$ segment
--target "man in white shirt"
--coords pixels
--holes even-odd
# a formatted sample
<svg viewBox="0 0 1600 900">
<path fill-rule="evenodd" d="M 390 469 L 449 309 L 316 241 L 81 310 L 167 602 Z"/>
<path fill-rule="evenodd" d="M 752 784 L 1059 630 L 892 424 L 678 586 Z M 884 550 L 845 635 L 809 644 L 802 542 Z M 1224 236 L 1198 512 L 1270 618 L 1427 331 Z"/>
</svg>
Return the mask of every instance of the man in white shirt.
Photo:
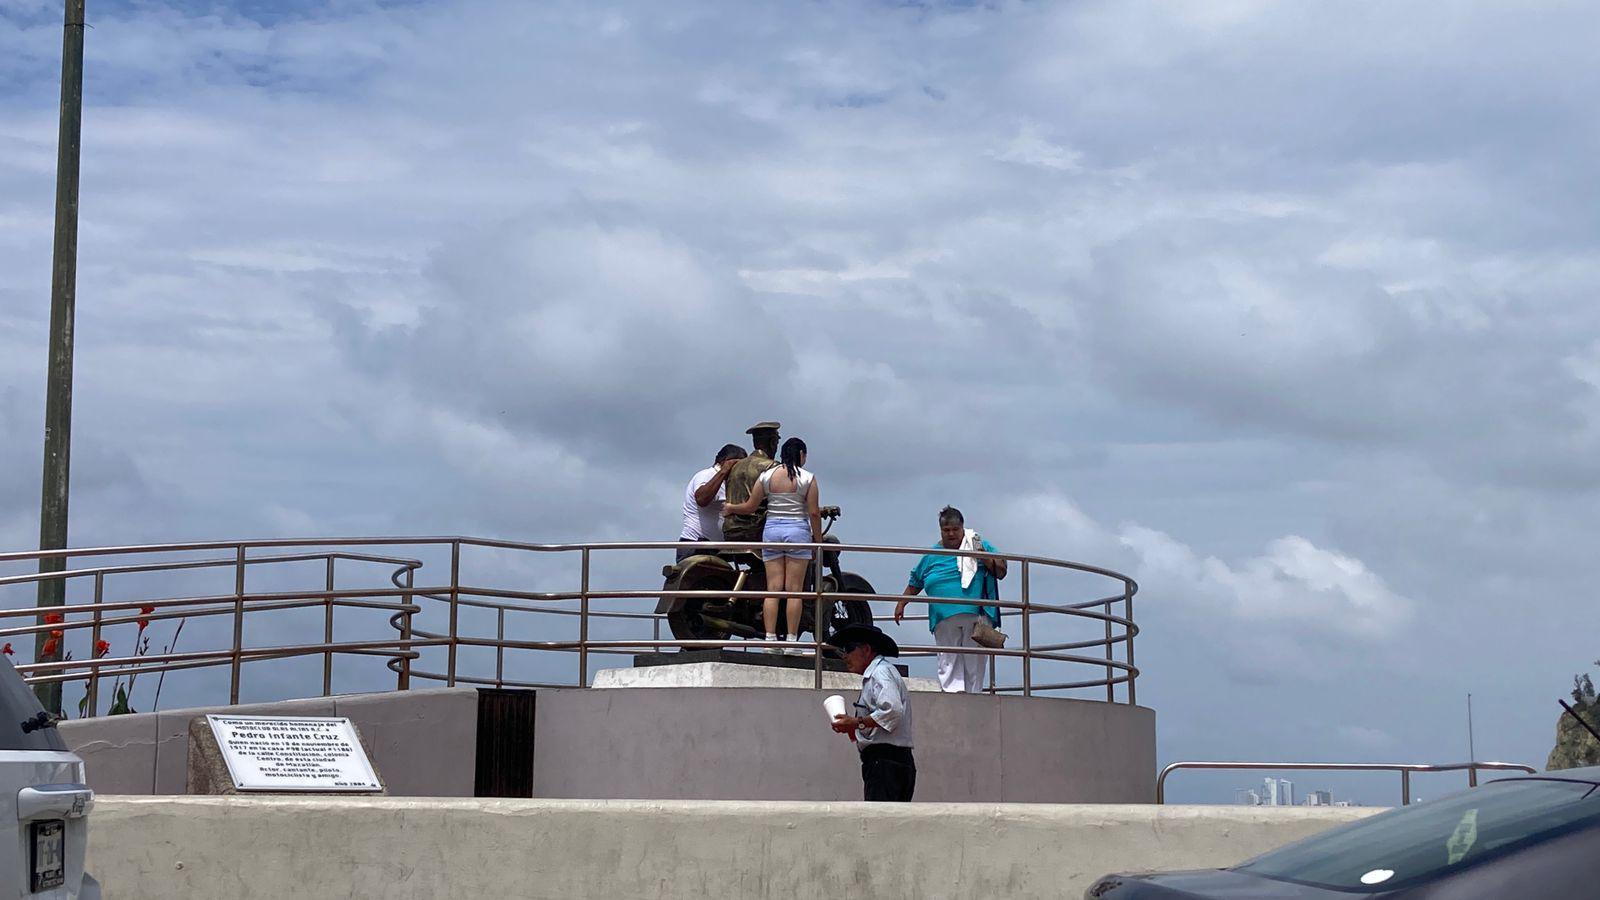
<svg viewBox="0 0 1600 900">
<path fill-rule="evenodd" d="M 913 722 L 909 695 L 901 674 L 886 658 L 899 656 L 898 644 L 873 625 L 855 624 L 839 630 L 828 642 L 842 651 L 848 670 L 863 677 L 861 696 L 855 704 L 856 715 L 838 715 L 832 722 L 833 730 L 851 737 L 860 753 L 865 801 L 910 802 L 914 794 L 916 773 L 913 751 Z"/>
<path fill-rule="evenodd" d="M 746 452 L 735 444 L 727 444 L 716 455 L 713 466 L 699 471 L 691 478 L 686 488 L 683 510 L 683 523 L 679 540 L 684 542 L 723 541 L 721 514 L 726 498 L 724 483 L 735 464 L 746 456 Z M 690 547 L 677 550 L 677 561 L 681 561 L 697 552 Z"/>
</svg>

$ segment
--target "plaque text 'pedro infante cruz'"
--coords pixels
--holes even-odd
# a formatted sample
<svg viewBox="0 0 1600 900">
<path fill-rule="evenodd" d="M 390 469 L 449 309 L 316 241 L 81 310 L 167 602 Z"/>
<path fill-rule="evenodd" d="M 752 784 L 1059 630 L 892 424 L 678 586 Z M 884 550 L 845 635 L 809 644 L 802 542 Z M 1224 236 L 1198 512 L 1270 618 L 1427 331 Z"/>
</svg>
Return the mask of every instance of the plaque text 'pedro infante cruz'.
<svg viewBox="0 0 1600 900">
<path fill-rule="evenodd" d="M 288 718 L 249 716 L 206 715 L 237 790 L 300 791 L 379 791 L 383 789 L 348 718 Z"/>
</svg>

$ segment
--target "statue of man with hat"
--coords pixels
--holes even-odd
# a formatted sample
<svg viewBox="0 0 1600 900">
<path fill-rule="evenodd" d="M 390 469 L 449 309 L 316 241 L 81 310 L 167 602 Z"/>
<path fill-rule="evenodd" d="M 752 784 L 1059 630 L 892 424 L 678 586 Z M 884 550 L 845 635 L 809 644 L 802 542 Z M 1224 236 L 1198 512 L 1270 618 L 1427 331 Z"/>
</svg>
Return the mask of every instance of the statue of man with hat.
<svg viewBox="0 0 1600 900">
<path fill-rule="evenodd" d="M 753 452 L 734 466 L 726 480 L 726 500 L 729 505 L 741 503 L 748 499 L 755 484 L 763 472 L 777 465 L 780 423 L 773 421 L 762 421 L 748 428 L 746 433 L 751 435 Z M 728 541 L 762 542 L 766 515 L 766 504 L 764 500 L 755 513 L 744 515 L 729 515 L 723 522 L 723 538 Z"/>
</svg>

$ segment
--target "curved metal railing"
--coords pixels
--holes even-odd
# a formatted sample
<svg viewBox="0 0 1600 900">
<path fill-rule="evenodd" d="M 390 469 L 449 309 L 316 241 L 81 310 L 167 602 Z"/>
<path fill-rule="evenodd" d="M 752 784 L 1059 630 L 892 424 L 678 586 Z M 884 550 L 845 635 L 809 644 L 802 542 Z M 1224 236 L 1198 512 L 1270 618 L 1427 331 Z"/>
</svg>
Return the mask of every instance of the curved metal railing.
<svg viewBox="0 0 1600 900">
<path fill-rule="evenodd" d="M 1344 763 L 1183 761 L 1170 764 L 1163 768 L 1156 781 L 1156 803 L 1165 804 L 1165 783 L 1170 773 L 1179 769 L 1294 771 L 1397 771 L 1401 777 L 1402 806 L 1411 804 L 1411 776 L 1415 773 L 1433 773 L 1459 771 L 1468 771 L 1469 786 L 1477 787 L 1479 771 L 1519 771 L 1529 774 L 1537 774 L 1537 770 L 1530 766 L 1501 762 L 1479 761 L 1463 763 L 1438 764 L 1372 763 Z"/>
<path fill-rule="evenodd" d="M 682 640 L 665 637 L 654 603 L 663 598 L 798 597 L 824 610 L 840 599 L 867 601 L 881 623 L 901 594 L 836 593 L 820 589 L 802 592 L 665 589 L 627 584 L 634 563 L 648 560 L 653 575 L 681 542 L 615 542 L 541 544 L 463 537 L 397 537 L 234 541 L 0 553 L 0 637 L 28 682 L 85 683 L 84 714 L 99 715 L 103 682 L 154 672 L 227 667 L 229 704 L 239 703 L 246 663 L 321 656 L 323 695 L 332 694 L 335 657 L 379 656 L 396 676 L 395 689 L 409 689 L 413 679 L 505 687 L 587 687 L 594 657 L 673 649 L 794 647 L 755 640 Z M 1136 703 L 1134 580 L 1111 570 L 1042 556 L 830 543 L 806 545 L 880 561 L 932 553 L 1005 560 L 1017 582 L 1016 599 L 985 601 L 1012 616 L 1015 646 L 951 648 L 901 642 L 904 657 L 954 651 L 988 656 L 991 693 L 1034 693 L 1104 688 L 1106 701 Z M 221 618 L 229 623 L 231 636 L 199 650 L 150 652 L 142 640 L 153 623 Z M 252 646 L 246 641 L 246 621 L 255 625 L 262 614 L 321 608 L 322 640 Z M 575 680 L 507 676 L 507 654 L 519 652 L 571 655 L 578 661 Z M 249 590 L 249 575 L 312 564 L 320 577 L 313 588 Z M 1108 583 L 1086 600 L 1065 601 L 1038 586 L 1039 577 L 1059 573 Z M 335 640 L 338 610 L 387 613 L 385 633 Z M 551 590 L 496 586 L 495 580 L 542 581 L 526 568 L 574 562 L 576 570 Z M 179 574 L 207 573 L 232 580 L 219 590 L 178 593 L 169 585 Z M 41 608 L 32 605 L 37 584 L 51 579 L 65 582 L 66 606 Z M 518 627 L 523 618 L 576 619 L 576 636 Z M 448 553 L 448 582 L 421 584 L 425 556 Z M 125 580 L 161 578 L 153 597 L 113 598 Z M 32 637 L 49 651 L 33 662 L 23 662 L 12 641 Z M 134 626 L 135 652 L 112 656 L 104 637 L 124 635 Z M 36 564 L 59 559 L 63 570 L 4 574 L 6 568 Z M 494 617 L 493 636 L 462 622 L 485 611 Z M 812 637 L 815 685 L 821 687 L 823 667 L 820 637 Z M 380 581 L 365 567 L 361 585 L 349 585 L 352 563 L 379 567 Z M 759 550 L 759 543 L 696 544 L 696 549 Z M 495 555 L 497 565 L 468 566 L 463 552 Z M 465 657 L 493 650 L 494 671 Z M 431 652 L 441 652 L 443 668 L 422 665 Z M 639 632 L 599 637 L 597 631 L 620 628 Z M 1016 680 L 997 684 L 1002 663 Z"/>
</svg>

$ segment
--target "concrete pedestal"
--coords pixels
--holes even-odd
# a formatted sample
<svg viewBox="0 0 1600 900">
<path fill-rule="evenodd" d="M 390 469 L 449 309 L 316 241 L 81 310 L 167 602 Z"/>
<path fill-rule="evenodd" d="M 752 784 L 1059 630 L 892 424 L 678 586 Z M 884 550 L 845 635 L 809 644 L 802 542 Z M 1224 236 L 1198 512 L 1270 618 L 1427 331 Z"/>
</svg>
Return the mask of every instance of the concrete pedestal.
<svg viewBox="0 0 1600 900">
<path fill-rule="evenodd" d="M 784 800 L 860 800 L 862 791 L 859 758 L 852 742 L 829 729 L 821 700 L 836 689 L 782 688 L 657 687 L 636 689 L 549 689 L 539 691 L 535 727 L 533 796 L 550 798 Z M 1156 768 L 1154 711 L 1141 707 L 1072 699 L 917 692 L 912 697 L 918 775 L 916 800 L 975 802 L 1153 803 Z"/>
<path fill-rule="evenodd" d="M 815 670 L 808 668 L 709 661 L 628 669 L 604 669 L 595 673 L 591 683 L 593 688 L 781 688 L 814 689 Z M 845 671 L 823 671 L 823 687 L 830 692 L 858 692 L 861 687 L 861 677 Z M 940 690 L 935 679 L 907 677 L 905 682 L 911 691 L 925 692 Z"/>
<path fill-rule="evenodd" d="M 696 667 L 679 665 L 681 679 L 705 678 L 707 686 L 540 689 L 532 694 L 533 714 L 515 722 L 495 720 L 475 689 L 375 693 L 232 708 L 232 714 L 347 716 L 359 726 L 371 758 L 395 796 L 458 796 L 473 793 L 480 759 L 505 759 L 480 752 L 499 741 L 531 746 L 531 780 L 532 797 L 587 799 L 852 800 L 861 798 L 859 759 L 851 743 L 828 728 L 821 700 L 833 692 L 853 696 L 852 687 L 727 686 L 742 678 L 811 679 L 812 673 L 775 667 L 765 676 Z M 1141 707 L 1084 700 L 917 692 L 912 695 L 920 801 L 1072 803 L 1153 803 L 1156 768 L 1154 711 Z M 189 722 L 209 710 L 196 709 L 63 722 L 60 733 L 86 759 L 90 785 L 100 792 L 182 794 L 190 765 Z"/>
</svg>

